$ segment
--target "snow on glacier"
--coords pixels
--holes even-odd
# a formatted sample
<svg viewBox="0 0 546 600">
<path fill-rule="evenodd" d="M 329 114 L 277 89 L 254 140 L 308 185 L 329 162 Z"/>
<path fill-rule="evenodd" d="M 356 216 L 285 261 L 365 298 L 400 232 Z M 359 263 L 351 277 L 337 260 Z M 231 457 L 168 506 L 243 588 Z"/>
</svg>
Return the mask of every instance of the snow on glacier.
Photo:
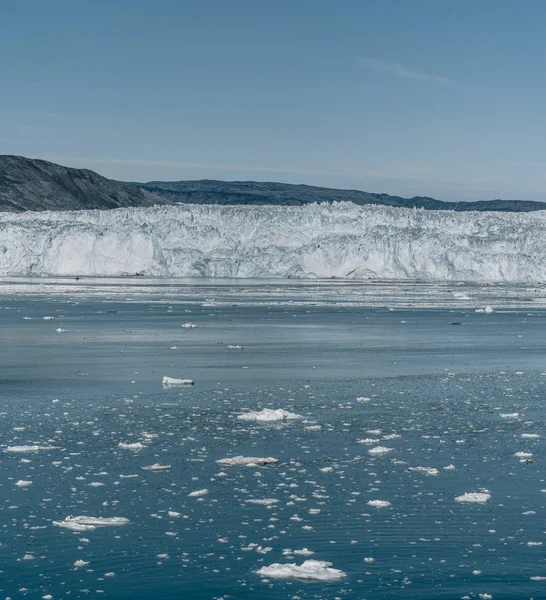
<svg viewBox="0 0 546 600">
<path fill-rule="evenodd" d="M 371 278 L 531 282 L 545 280 L 546 256 L 542 250 L 546 242 L 546 211 L 526 213 L 430 211 L 379 206 L 357 206 L 350 202 L 299 206 L 251 206 L 183 205 L 108 210 L 8 213 L 0 215 L 0 275 L 73 275 L 114 276 L 139 273 L 151 276 L 258 278 L 265 277 Z"/>
</svg>

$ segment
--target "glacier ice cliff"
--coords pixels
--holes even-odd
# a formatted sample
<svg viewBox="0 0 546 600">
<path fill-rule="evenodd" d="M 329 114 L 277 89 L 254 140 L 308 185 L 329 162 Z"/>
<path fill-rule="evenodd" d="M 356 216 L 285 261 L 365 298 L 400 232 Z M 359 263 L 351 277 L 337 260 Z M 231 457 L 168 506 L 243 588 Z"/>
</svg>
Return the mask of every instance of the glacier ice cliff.
<svg viewBox="0 0 546 600">
<path fill-rule="evenodd" d="M 297 206 L 228 206 L 191 204 L 108 210 L 8 213 L 0 215 L 0 276 L 61 275 L 115 276 L 140 273 L 150 276 L 268 278 L 372 278 L 528 282 L 544 281 L 546 277 L 546 211 L 523 213 L 430 211 L 379 206 L 360 206 L 342 203 Z"/>
</svg>

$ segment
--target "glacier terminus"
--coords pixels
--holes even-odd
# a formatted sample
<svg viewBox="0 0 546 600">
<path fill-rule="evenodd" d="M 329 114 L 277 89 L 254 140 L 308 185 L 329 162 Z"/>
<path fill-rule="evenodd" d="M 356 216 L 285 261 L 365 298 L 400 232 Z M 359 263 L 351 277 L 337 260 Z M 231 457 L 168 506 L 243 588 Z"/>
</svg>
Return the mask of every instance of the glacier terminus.
<svg viewBox="0 0 546 600">
<path fill-rule="evenodd" d="M 540 282 L 546 278 L 546 213 L 542 211 L 530 213 L 433 211 L 337 202 L 299 206 L 231 206 L 187 204 L 108 210 L 26 212 L 21 214 L 3 213 L 0 217 L 0 276 L 117 276 L 141 274 L 146 276 L 175 277 L 394 279 L 459 280 L 482 282 Z"/>
</svg>

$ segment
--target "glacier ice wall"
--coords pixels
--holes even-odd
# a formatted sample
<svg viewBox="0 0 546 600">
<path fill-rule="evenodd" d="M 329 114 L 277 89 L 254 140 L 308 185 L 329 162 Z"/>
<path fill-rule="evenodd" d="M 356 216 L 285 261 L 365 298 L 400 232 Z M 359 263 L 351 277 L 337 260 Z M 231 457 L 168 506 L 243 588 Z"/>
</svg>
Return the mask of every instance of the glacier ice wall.
<svg viewBox="0 0 546 600">
<path fill-rule="evenodd" d="M 111 276 L 140 273 L 152 276 L 211 277 L 376 278 L 532 282 L 546 280 L 546 212 L 522 213 L 486 213 L 414 210 L 379 206 L 356 206 L 352 202 L 289 207 L 279 206 L 250 206 L 186 205 L 120 209 L 104 211 L 64 211 L 0 215 L 0 275 L 80 275 Z"/>
</svg>

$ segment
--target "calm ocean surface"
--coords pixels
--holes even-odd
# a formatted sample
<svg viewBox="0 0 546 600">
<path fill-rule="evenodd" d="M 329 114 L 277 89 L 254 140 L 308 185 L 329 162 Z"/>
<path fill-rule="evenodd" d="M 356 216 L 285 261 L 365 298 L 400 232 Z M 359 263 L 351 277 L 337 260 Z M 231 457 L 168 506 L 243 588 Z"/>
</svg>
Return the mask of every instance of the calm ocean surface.
<svg viewBox="0 0 546 600">
<path fill-rule="evenodd" d="M 330 599 L 546 598 L 545 528 L 546 480 L 544 444 L 546 363 L 546 310 L 533 308 L 498 310 L 492 314 L 475 313 L 473 308 L 386 308 L 331 304 L 249 303 L 247 293 L 217 306 L 208 290 L 202 298 L 128 301 L 123 299 L 69 294 L 11 294 L 0 297 L 0 598 L 217 599 Z M 330 582 L 262 576 L 256 571 L 275 563 L 302 563 L 306 560 L 328 561 L 345 575 Z M 70 515 L 128 519 L 129 523 L 76 530 L 56 525 Z M 265 409 L 286 409 L 302 418 L 276 423 L 239 420 L 238 414 Z M 272 466 L 224 466 L 215 461 L 236 456 L 278 458 Z M 163 376 L 195 379 L 195 386 L 162 387 Z M 454 499 L 477 492 L 485 502 L 461 502 Z M 167 471 L 142 470 L 153 464 L 171 466 Z"/>
</svg>

